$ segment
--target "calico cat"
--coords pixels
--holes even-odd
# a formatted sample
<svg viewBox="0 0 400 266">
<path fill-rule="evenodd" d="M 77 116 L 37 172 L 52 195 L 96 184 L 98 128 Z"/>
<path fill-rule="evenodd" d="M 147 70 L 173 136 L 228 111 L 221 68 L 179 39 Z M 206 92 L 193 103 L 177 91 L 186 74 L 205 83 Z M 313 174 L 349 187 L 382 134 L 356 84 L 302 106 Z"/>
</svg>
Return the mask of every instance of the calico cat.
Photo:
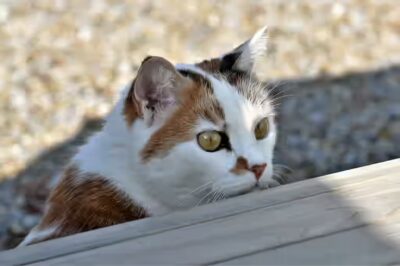
<svg viewBox="0 0 400 266">
<path fill-rule="evenodd" d="M 153 56 L 144 59 L 135 78 L 123 92 L 120 100 L 105 122 L 103 129 L 91 138 L 72 159 L 49 197 L 43 218 L 20 245 L 26 245 L 94 229 L 152 216 L 159 215 L 251 191 L 256 187 L 266 188 L 280 184 L 273 179 L 273 152 L 277 134 L 273 104 L 265 85 L 258 81 L 252 72 L 255 60 L 264 54 L 266 49 L 266 28 L 262 28 L 249 40 L 230 52 L 220 57 L 190 65 L 181 64 L 175 66 L 164 58 Z"/>
</svg>

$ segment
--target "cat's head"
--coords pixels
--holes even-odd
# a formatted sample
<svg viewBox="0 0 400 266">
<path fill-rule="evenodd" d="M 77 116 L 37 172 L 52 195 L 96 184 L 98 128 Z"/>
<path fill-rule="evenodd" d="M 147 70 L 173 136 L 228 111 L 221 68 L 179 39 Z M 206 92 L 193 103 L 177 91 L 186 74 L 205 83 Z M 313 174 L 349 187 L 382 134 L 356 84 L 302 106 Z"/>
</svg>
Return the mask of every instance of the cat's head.
<svg viewBox="0 0 400 266">
<path fill-rule="evenodd" d="M 143 131 L 147 133 L 137 133 L 135 138 L 145 138 L 137 151 L 140 155 L 140 174 L 152 192 L 163 201 L 177 201 L 168 203 L 186 206 L 207 202 L 209 197 L 213 198 L 236 195 L 252 190 L 256 186 L 264 188 L 278 183 L 272 179 L 273 171 L 272 160 L 277 131 L 274 119 L 274 109 L 265 84 L 260 83 L 252 73 L 255 61 L 266 52 L 266 27 L 256 33 L 251 39 L 222 56 L 191 65 L 174 65 L 162 57 L 147 57 L 143 62 L 125 100 L 124 113 L 126 122 L 133 132 Z"/>
</svg>

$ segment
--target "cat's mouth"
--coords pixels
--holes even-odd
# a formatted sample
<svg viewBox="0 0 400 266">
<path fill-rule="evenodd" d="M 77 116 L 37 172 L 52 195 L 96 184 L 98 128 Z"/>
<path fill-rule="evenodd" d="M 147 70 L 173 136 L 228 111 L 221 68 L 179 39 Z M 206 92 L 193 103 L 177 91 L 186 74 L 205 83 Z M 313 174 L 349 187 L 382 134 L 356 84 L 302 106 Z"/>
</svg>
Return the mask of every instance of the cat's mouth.
<svg viewBox="0 0 400 266">
<path fill-rule="evenodd" d="M 232 187 L 225 189 L 228 191 L 223 191 L 222 193 L 224 194 L 224 198 L 229 198 L 238 196 L 258 191 L 262 191 L 268 188 L 273 188 L 271 187 L 279 186 L 279 182 L 273 179 L 271 179 L 271 180 L 267 182 L 262 184 L 259 182 L 256 183 L 251 185 L 249 183 L 246 187 L 236 188 L 232 188 Z"/>
<path fill-rule="evenodd" d="M 257 188 L 256 184 L 244 184 L 246 185 L 235 186 L 231 186 L 224 189 L 221 192 L 224 194 L 225 198 L 228 198 L 237 196 L 249 193 L 250 192 L 251 192 Z"/>
<path fill-rule="evenodd" d="M 242 195 L 265 190 L 266 189 L 262 187 L 257 183 L 256 185 L 248 189 L 241 191 L 237 192 L 236 194 L 232 194 L 226 197 L 226 198 L 230 198 Z"/>
</svg>

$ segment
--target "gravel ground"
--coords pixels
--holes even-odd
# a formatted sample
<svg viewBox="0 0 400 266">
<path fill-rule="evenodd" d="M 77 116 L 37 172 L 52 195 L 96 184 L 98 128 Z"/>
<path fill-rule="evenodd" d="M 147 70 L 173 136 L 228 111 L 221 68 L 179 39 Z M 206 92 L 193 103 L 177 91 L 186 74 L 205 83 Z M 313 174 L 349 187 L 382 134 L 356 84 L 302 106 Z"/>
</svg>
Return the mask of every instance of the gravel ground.
<svg viewBox="0 0 400 266">
<path fill-rule="evenodd" d="M 13 247 L 30 228 L 37 222 L 47 190 L 47 182 L 61 167 L 87 135 L 99 127 L 102 118 L 110 109 L 118 96 L 119 88 L 134 76 L 140 62 L 147 54 L 164 56 L 175 62 L 190 62 L 217 55 L 233 47 L 251 35 L 259 27 L 267 23 L 270 30 L 269 56 L 258 65 L 259 76 L 276 84 L 277 97 L 281 97 L 280 114 L 280 136 L 276 161 L 291 168 L 284 174 L 290 180 L 311 177 L 393 158 L 400 157 L 400 126 L 400 9 L 399 1 L 367 0 L 329 1 L 210 1 L 135 1 L 125 5 L 119 1 L 37 0 L 33 1 L 3 0 L 0 4 L 0 139 L 0 188 L 0 249 Z"/>
</svg>

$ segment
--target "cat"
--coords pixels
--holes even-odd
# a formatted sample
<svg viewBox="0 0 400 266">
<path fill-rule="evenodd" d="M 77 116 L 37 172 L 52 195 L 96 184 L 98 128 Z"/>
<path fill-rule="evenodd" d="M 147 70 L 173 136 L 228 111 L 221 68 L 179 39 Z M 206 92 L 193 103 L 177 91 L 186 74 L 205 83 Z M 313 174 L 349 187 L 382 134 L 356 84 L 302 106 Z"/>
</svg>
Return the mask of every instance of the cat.
<svg viewBox="0 0 400 266">
<path fill-rule="evenodd" d="M 245 193 L 257 187 L 262 189 L 279 185 L 273 178 L 273 153 L 277 135 L 273 102 L 264 84 L 258 81 L 253 70 L 255 61 L 266 53 L 267 29 L 265 27 L 256 32 L 254 36 L 235 49 L 219 57 L 193 64 L 179 64 L 175 66 L 164 58 L 151 56 L 144 59 L 135 78 L 122 92 L 122 96 L 106 120 L 103 129 L 88 140 L 73 157 L 47 200 L 45 212 L 41 220 L 19 246 L 23 246 L 94 229 L 189 208 L 212 201 Z"/>
</svg>

